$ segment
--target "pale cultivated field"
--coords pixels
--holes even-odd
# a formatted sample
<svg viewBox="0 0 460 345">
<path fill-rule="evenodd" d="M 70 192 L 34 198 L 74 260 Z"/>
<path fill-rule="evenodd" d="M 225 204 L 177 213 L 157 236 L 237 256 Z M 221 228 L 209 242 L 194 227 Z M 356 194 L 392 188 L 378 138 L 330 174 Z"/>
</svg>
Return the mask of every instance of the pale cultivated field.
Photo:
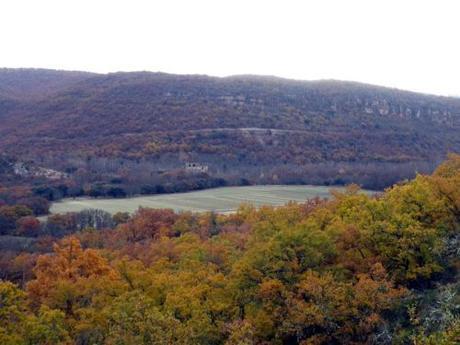
<svg viewBox="0 0 460 345">
<path fill-rule="evenodd" d="M 200 212 L 205 211 L 228 212 L 236 210 L 241 203 L 249 203 L 256 206 L 267 205 L 279 206 L 292 201 L 302 202 L 308 199 L 318 196 L 322 198 L 329 196 L 329 191 L 331 187 L 319 186 L 291 186 L 277 185 L 275 186 L 262 186 L 228 187 L 183 193 L 144 196 L 121 199 L 96 199 L 86 198 L 66 199 L 52 204 L 51 213 L 77 212 L 89 208 L 95 208 L 104 210 L 111 213 L 122 212 L 133 212 L 140 207 L 159 208 L 169 208 L 178 211 L 193 211 Z"/>
</svg>

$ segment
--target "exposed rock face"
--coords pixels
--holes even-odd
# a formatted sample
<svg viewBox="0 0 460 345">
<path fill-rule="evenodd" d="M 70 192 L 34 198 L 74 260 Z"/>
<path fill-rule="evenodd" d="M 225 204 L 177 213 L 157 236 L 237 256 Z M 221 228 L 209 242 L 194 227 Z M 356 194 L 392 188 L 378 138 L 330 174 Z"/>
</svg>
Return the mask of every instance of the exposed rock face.
<svg viewBox="0 0 460 345">
<path fill-rule="evenodd" d="M 15 175 L 22 177 L 42 177 L 46 178 L 50 180 L 59 180 L 68 178 L 69 174 L 59 171 L 52 169 L 47 168 L 28 165 L 22 162 L 16 162 L 13 166 L 13 170 Z"/>
</svg>

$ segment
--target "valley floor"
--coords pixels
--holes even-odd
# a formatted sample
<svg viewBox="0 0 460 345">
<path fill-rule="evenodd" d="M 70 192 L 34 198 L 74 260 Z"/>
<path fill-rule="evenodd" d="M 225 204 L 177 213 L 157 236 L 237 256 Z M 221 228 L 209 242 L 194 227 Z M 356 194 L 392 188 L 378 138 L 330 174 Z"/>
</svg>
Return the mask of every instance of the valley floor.
<svg viewBox="0 0 460 345">
<path fill-rule="evenodd" d="M 113 214 L 117 212 L 135 212 L 139 207 L 162 208 L 168 208 L 178 211 L 193 211 L 198 212 L 213 211 L 221 213 L 230 212 L 235 210 L 243 203 L 248 203 L 258 206 L 266 205 L 277 206 L 285 204 L 291 201 L 301 202 L 316 197 L 325 198 L 330 195 L 331 186 L 309 186 L 275 185 L 266 185 L 262 186 L 226 187 L 183 193 L 163 194 L 125 198 L 102 199 L 84 198 L 66 199 L 52 204 L 51 213 L 78 212 L 90 208 L 102 209 Z M 341 190 L 344 187 L 333 187 Z"/>
</svg>

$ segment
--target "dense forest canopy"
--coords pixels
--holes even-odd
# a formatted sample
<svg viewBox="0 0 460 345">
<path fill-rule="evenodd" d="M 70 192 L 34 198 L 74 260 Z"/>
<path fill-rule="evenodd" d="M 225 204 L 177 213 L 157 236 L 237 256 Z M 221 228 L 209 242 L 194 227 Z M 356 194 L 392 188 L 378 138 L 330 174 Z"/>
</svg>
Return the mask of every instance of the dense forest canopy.
<svg viewBox="0 0 460 345">
<path fill-rule="evenodd" d="M 361 193 L 356 185 L 350 185 L 345 192 L 335 192 L 331 200 L 311 200 L 303 204 L 292 203 L 280 208 L 264 207 L 259 210 L 244 204 L 232 215 L 177 213 L 168 210 L 140 209 L 135 215 L 119 214 L 108 218 L 104 213 L 87 210 L 86 214 L 53 216 L 47 233 L 31 239 L 35 242 L 25 250 L 18 249 L 13 253 L 1 252 L 0 268 L 4 279 L 0 284 L 0 344 L 239 344 L 409 344 L 452 345 L 460 343 L 460 255 L 460 156 L 453 155 L 431 175 L 417 175 L 413 180 L 395 185 L 379 195 L 371 196 Z"/>
</svg>

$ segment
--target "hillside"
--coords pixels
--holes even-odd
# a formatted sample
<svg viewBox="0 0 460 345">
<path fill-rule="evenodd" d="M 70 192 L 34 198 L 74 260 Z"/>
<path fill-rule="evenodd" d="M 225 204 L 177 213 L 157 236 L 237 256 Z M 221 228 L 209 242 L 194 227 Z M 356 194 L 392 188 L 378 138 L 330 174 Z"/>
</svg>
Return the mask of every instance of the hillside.
<svg viewBox="0 0 460 345">
<path fill-rule="evenodd" d="M 0 149 L 14 157 L 35 161 L 39 158 L 41 165 L 58 170 L 79 171 L 82 175 L 99 174 L 92 179 L 104 180 L 104 176 L 119 176 L 146 168 L 149 172 L 175 173 L 189 160 L 209 165 L 210 175 L 235 182 L 240 178 L 256 183 L 338 183 L 357 182 L 369 187 L 382 188 L 402 178 L 412 177 L 415 171 L 430 171 L 447 153 L 460 151 L 460 99 L 433 96 L 350 82 L 328 81 L 297 81 L 271 77 L 241 76 L 218 78 L 195 75 L 176 75 L 142 72 L 101 75 L 43 70 L 31 72 L 34 78 L 18 77 L 18 83 L 8 83 L 4 76 L 27 73 L 23 71 L 0 73 L 0 86 L 15 84 L 6 92 L 0 93 Z M 146 176 L 138 177 L 136 181 L 151 182 Z M 46 92 L 36 90 L 44 82 Z M 159 176 L 150 176 L 158 183 Z"/>
<path fill-rule="evenodd" d="M 38 69 L 14 69 L 0 68 L 0 97 L 26 99 L 31 98 L 44 97 L 64 89 L 72 84 L 85 79 L 94 74 L 93 73 L 74 71 L 65 71 Z"/>
</svg>

